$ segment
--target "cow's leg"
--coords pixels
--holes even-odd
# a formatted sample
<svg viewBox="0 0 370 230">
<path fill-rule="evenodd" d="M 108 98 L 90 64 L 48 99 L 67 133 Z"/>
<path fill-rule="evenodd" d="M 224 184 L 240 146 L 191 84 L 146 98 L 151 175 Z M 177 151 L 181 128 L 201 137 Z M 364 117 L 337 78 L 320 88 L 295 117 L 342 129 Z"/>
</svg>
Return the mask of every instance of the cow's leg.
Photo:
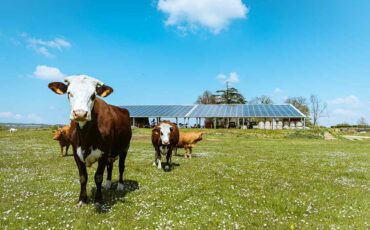
<svg viewBox="0 0 370 230">
<path fill-rule="evenodd" d="M 62 157 L 63 155 L 63 147 L 60 143 L 61 155 Z"/>
<path fill-rule="evenodd" d="M 102 191 L 102 185 L 104 172 L 107 162 L 107 158 L 105 157 L 101 157 L 98 161 L 98 166 L 94 177 L 96 185 L 95 203 L 97 204 L 101 204 L 103 202 Z M 103 156 L 106 155 L 108 154 L 103 154 Z"/>
<path fill-rule="evenodd" d="M 77 207 L 81 207 L 83 205 L 87 203 L 87 195 L 86 188 L 88 177 L 88 176 L 85 164 L 82 162 L 81 161 L 77 155 L 74 148 L 74 158 L 79 171 L 80 181 L 80 189 L 79 202 L 77 206 Z"/>
<path fill-rule="evenodd" d="M 161 160 L 161 153 L 159 147 L 156 149 L 156 160 L 158 169 L 162 169 Z"/>
<path fill-rule="evenodd" d="M 177 156 L 177 147 L 175 147 L 174 150 L 174 155 Z"/>
<path fill-rule="evenodd" d="M 192 147 L 189 147 L 189 158 L 192 158 Z"/>
<path fill-rule="evenodd" d="M 65 156 L 68 156 L 68 150 L 70 145 L 68 143 L 66 146 Z"/>
<path fill-rule="evenodd" d="M 185 158 L 189 157 L 188 156 L 188 147 L 184 147 L 185 150 L 184 157 Z"/>
<path fill-rule="evenodd" d="M 127 150 L 124 152 L 120 153 L 119 160 L 119 180 L 117 188 L 118 191 L 122 191 L 124 188 L 123 179 L 123 175 L 125 168 L 125 162 L 127 154 Z"/>
<path fill-rule="evenodd" d="M 154 157 L 153 166 L 157 166 L 157 150 L 155 149 Z"/>
<path fill-rule="evenodd" d="M 105 186 L 104 186 L 107 190 L 111 188 L 112 180 L 112 174 L 113 166 L 113 162 L 108 162 L 107 165 L 107 177 Z"/>
<path fill-rule="evenodd" d="M 172 151 L 172 147 L 170 147 L 167 152 L 166 157 L 166 164 L 165 169 L 168 170 L 171 168 L 171 163 Z"/>
</svg>

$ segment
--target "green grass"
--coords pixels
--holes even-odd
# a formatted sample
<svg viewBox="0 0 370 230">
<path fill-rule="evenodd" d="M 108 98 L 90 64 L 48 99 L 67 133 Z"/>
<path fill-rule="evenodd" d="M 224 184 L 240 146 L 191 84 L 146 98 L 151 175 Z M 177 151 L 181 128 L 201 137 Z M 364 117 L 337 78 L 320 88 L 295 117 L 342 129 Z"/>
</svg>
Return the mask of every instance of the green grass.
<svg viewBox="0 0 370 230">
<path fill-rule="evenodd" d="M 194 150 L 195 157 L 188 159 L 177 156 L 173 156 L 173 162 L 177 164 L 171 172 L 160 171 L 152 165 L 154 154 L 150 141 L 150 130 L 136 129 L 126 163 L 126 192 L 118 192 L 111 190 L 103 192 L 105 203 L 103 212 L 96 210 L 92 202 L 80 209 L 76 208 L 79 191 L 79 179 L 73 157 L 59 157 L 59 145 L 52 140 L 50 130 L 30 131 L 24 130 L 11 134 L 6 131 L 0 131 L 0 194 L 1 198 L 0 213 L 1 217 L 0 222 L 1 229 L 18 229 L 22 228 L 35 229 L 107 229 L 158 228 L 191 229 L 198 228 L 255 229 L 272 228 L 276 229 L 303 228 L 333 229 L 342 228 L 370 229 L 370 141 L 361 141 L 353 142 L 344 140 L 326 141 L 321 138 L 322 131 L 262 131 L 240 130 L 206 130 L 205 139 Z M 95 189 L 93 177 L 97 164 L 87 170 L 89 174 L 88 193 L 91 200 Z M 116 161 L 113 178 L 117 181 L 118 170 Z"/>
</svg>

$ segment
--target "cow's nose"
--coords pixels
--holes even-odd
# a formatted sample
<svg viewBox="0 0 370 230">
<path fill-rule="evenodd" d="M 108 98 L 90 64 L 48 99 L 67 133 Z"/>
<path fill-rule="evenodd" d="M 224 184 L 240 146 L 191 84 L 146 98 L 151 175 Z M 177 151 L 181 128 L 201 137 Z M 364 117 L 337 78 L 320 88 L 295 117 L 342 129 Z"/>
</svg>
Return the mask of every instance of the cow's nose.
<svg viewBox="0 0 370 230">
<path fill-rule="evenodd" d="M 167 141 L 163 141 L 164 146 L 165 145 L 168 145 L 170 143 Z"/>
<path fill-rule="evenodd" d="M 86 119 L 87 115 L 87 111 L 83 110 L 82 110 L 78 109 L 80 110 L 75 110 L 73 111 L 73 115 L 75 119 Z"/>
</svg>

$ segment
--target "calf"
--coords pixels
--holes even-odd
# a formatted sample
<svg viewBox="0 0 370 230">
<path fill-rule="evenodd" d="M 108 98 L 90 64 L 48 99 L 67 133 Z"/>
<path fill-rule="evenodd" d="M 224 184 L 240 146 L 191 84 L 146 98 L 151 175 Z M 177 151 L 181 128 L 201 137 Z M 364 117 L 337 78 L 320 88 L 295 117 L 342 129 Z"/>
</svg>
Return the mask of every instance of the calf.
<svg viewBox="0 0 370 230">
<path fill-rule="evenodd" d="M 71 141 L 73 149 L 73 154 L 79 173 L 81 186 L 80 191 L 78 207 L 80 207 L 87 202 L 87 197 L 86 188 L 88 177 L 86 166 L 90 167 L 94 162 L 98 161 L 97 169 L 94 177 L 96 185 L 95 203 L 98 205 L 102 203 L 103 199 L 101 191 L 105 167 L 107 167 L 107 174 L 106 188 L 110 188 L 113 165 L 113 163 L 119 156 L 119 182 L 116 190 L 123 190 L 123 175 L 125 167 L 125 161 L 129 147 L 132 134 L 129 114 L 127 110 L 114 106 L 108 104 L 96 96 L 106 97 L 113 92 L 112 88 L 95 79 L 85 75 L 65 77 L 65 83 L 59 82 L 53 82 L 49 84 L 49 88 L 57 94 L 67 94 L 71 109 L 70 113 L 71 125 Z"/>
<path fill-rule="evenodd" d="M 179 140 L 179 131 L 176 124 L 170 122 L 164 121 L 163 121 L 153 128 L 152 133 L 152 143 L 155 149 L 155 157 L 153 165 L 156 166 L 157 164 L 158 169 L 162 169 L 161 162 L 161 154 L 166 155 L 167 165 L 166 163 L 165 169 L 168 170 L 170 169 L 171 159 L 173 149 L 177 147 L 176 146 Z"/>
<path fill-rule="evenodd" d="M 54 133 L 53 139 L 58 141 L 61 149 L 61 156 L 67 156 L 68 154 L 68 150 L 71 143 L 70 140 L 70 125 L 68 125 L 61 128 L 58 128 Z M 63 154 L 63 148 L 66 147 L 65 154 Z"/>
<path fill-rule="evenodd" d="M 177 148 L 184 148 L 185 150 L 184 158 L 191 158 L 192 150 L 192 148 L 196 146 L 196 143 L 202 140 L 202 135 L 205 133 L 201 132 L 187 132 L 185 133 L 180 133 L 180 136 L 179 141 L 177 145 L 177 147 L 175 151 L 175 154 L 177 154 Z"/>
</svg>

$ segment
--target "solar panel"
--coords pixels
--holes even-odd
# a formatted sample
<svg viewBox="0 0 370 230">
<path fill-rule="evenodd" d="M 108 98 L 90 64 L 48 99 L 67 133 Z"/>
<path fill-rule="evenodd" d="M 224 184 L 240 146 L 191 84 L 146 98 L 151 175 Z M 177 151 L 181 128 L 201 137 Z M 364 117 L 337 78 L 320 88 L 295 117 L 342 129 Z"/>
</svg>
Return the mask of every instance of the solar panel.
<svg viewBox="0 0 370 230">
<path fill-rule="evenodd" d="M 123 108 L 125 108 L 129 110 L 131 118 L 132 117 L 165 117 L 169 118 L 182 117 L 186 117 L 187 113 L 195 106 L 189 105 L 191 106 L 175 105 L 147 105 L 143 106 L 137 105 L 131 105 L 129 106 L 123 106 Z"/>
<path fill-rule="evenodd" d="M 131 117 L 159 117 L 170 118 L 181 117 L 198 118 L 196 117 L 205 118 L 237 117 L 255 117 L 270 118 L 268 117 L 277 118 L 283 117 L 298 118 L 303 118 L 304 116 L 301 112 L 291 105 L 273 105 L 235 104 L 230 105 L 224 104 L 200 105 L 189 105 L 185 106 L 181 105 L 146 105 L 140 106 L 136 105 L 126 106 L 123 107 L 129 110 Z"/>
</svg>

